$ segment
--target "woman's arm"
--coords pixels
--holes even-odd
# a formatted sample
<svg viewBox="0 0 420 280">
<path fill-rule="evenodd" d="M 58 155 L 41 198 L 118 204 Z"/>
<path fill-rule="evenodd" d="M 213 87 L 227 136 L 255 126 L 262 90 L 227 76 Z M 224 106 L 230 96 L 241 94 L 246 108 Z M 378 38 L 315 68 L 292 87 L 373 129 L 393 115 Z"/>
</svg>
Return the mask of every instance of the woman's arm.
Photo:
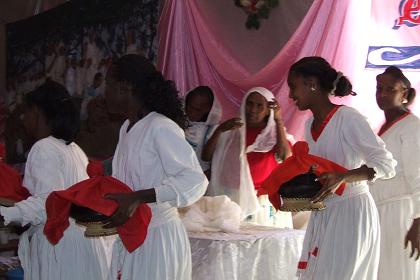
<svg viewBox="0 0 420 280">
<path fill-rule="evenodd" d="M 399 137 L 400 143 L 401 159 L 399 163 L 408 188 L 410 193 L 413 207 L 413 216 L 409 216 L 406 218 L 411 219 L 420 218 L 420 156 L 419 158 L 420 150 L 420 121 L 416 120 L 408 124 L 404 127 L 400 136 Z"/>
<path fill-rule="evenodd" d="M 28 189 L 31 194 L 31 196 L 24 200 L 16 203 L 13 207 L 6 208 L 2 207 L 0 211 L 5 220 L 6 223 L 15 222 L 19 223 L 22 225 L 30 224 L 35 225 L 45 223 L 46 219 L 45 204 L 46 199 L 52 191 L 59 190 L 64 187 L 64 181 L 63 172 L 60 168 L 62 164 L 60 163 L 58 153 L 56 149 L 52 148 L 48 141 L 43 141 L 35 144 L 32 148 L 29 154 L 25 169 L 25 174 L 23 184 Z"/>
<path fill-rule="evenodd" d="M 156 172 L 163 175 L 154 186 L 143 186 L 148 188 L 130 193 L 108 194 L 106 198 L 115 200 L 119 205 L 119 207 L 109 220 L 108 226 L 111 227 L 121 225 L 129 218 L 140 203 L 167 203 L 173 207 L 185 207 L 194 203 L 205 193 L 208 183 L 206 178 L 202 171 L 194 151 L 185 139 L 185 137 L 181 129 L 174 124 L 162 123 L 154 123 L 154 129 L 144 136 L 149 138 L 150 148 L 157 157 L 146 159 L 139 154 L 140 161 L 150 161 L 156 164 Z M 137 168 L 136 161 L 129 168 Z"/>
<path fill-rule="evenodd" d="M 420 256 L 420 160 L 419 156 L 420 150 L 420 123 L 418 119 L 405 126 L 402 133 L 399 138 L 401 141 L 400 150 L 401 148 L 401 162 L 398 164 L 402 165 L 402 170 L 406 181 L 410 190 L 413 208 L 413 216 L 407 216 L 406 219 L 413 219 L 412 224 L 406 235 L 405 242 L 405 247 L 406 249 L 411 242 L 411 251 L 410 258 L 414 257 L 415 260 L 419 260 Z"/>
<path fill-rule="evenodd" d="M 218 126 L 210 138 L 204 146 L 202 152 L 201 157 L 203 161 L 211 161 L 213 155 L 216 148 L 217 144 L 219 138 L 222 133 L 227 131 L 236 129 L 242 126 L 243 124 L 240 118 L 233 118 L 224 122 Z"/>
<path fill-rule="evenodd" d="M 141 203 L 151 203 L 156 202 L 156 193 L 154 188 L 150 188 L 152 189 L 140 190 L 130 193 L 118 193 L 106 194 L 104 198 L 110 199 L 116 201 L 119 206 L 117 210 L 113 214 L 106 223 L 105 228 L 117 227 L 124 224 L 134 213 L 137 207 Z"/>
<path fill-rule="evenodd" d="M 416 261 L 419 260 L 420 256 L 420 218 L 416 218 L 415 220 L 414 218 L 412 225 L 407 234 L 405 240 L 405 248 L 407 248 L 409 243 L 411 243 L 411 251 L 410 258 L 414 257 Z M 416 250 L 417 251 L 417 255 L 415 257 L 415 255 Z"/>
<path fill-rule="evenodd" d="M 269 101 L 269 107 L 273 110 L 274 118 L 276 125 L 276 133 L 277 137 L 276 141 L 275 150 L 277 157 L 283 161 L 288 157 L 291 155 L 291 151 L 289 143 L 287 139 L 286 132 L 284 125 L 284 123 L 281 117 L 281 112 L 280 107 L 278 103 L 274 98 L 270 103 Z"/>
<path fill-rule="evenodd" d="M 397 163 L 393 158 L 391 153 L 386 149 L 385 144 L 372 130 L 365 117 L 353 109 L 347 107 L 339 110 L 345 110 L 345 125 L 342 126 L 344 140 L 363 161 L 366 166 L 374 169 L 374 177 L 370 181 L 374 182 L 377 179 L 388 179 L 395 176 L 395 167 Z"/>
<path fill-rule="evenodd" d="M 284 127 L 283 120 L 279 119 L 281 120 L 276 120 L 276 124 L 277 140 L 275 147 L 275 151 L 278 157 L 283 161 L 291 155 L 291 149 L 288 141 L 286 136 L 286 132 Z"/>
<path fill-rule="evenodd" d="M 317 194 L 312 200 L 315 203 L 323 200 L 329 195 L 335 192 L 339 186 L 343 183 L 349 183 L 366 180 L 371 180 L 375 177 L 375 172 L 373 168 L 370 168 L 364 165 L 356 169 L 349 170 L 345 173 L 335 172 L 331 172 L 325 173 L 320 175 L 319 180 L 323 186 Z"/>
</svg>

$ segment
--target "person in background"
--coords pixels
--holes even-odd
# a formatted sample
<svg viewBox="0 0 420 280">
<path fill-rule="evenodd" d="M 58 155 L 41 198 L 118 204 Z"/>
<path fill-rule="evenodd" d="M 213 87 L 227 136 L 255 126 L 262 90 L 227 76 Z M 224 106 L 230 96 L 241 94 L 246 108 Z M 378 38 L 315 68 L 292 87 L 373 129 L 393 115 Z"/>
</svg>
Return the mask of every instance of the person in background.
<svg viewBox="0 0 420 280">
<path fill-rule="evenodd" d="M 125 55 L 116 61 L 110 68 L 106 76 L 106 101 L 110 112 L 123 114 L 127 118 L 120 130 L 119 141 L 112 161 L 112 175 L 133 189 L 134 193 L 116 194 L 108 194 L 107 198 L 115 200 L 120 206 L 110 219 L 109 228 L 123 224 L 132 214 L 140 202 L 148 203 L 152 211 L 152 219 L 149 226 L 147 236 L 141 247 L 129 254 L 118 238 L 115 245 L 110 279 L 133 279 L 186 280 L 191 279 L 192 260 L 188 236 L 178 214 L 177 208 L 189 206 L 202 197 L 205 192 L 208 182 L 191 147 L 185 139 L 184 129 L 188 123 L 173 82 L 165 79 L 145 57 L 138 55 Z"/>
<path fill-rule="evenodd" d="M 81 103 L 81 108 L 80 112 L 81 118 L 82 121 L 88 119 L 88 105 L 91 100 L 100 95 L 101 95 L 100 88 L 103 82 L 103 74 L 99 72 L 98 71 L 95 75 L 91 86 L 90 86 L 85 90 L 82 102 Z"/>
<path fill-rule="evenodd" d="M 72 97 L 78 97 L 80 93 L 76 90 L 78 89 L 77 84 L 77 80 L 79 77 L 77 76 L 78 70 L 77 72 L 78 64 L 77 58 L 76 54 L 71 54 L 67 57 L 66 64 L 66 68 L 64 78 L 64 84 L 67 90 Z"/>
<path fill-rule="evenodd" d="M 368 187 L 367 181 L 374 181 L 380 178 L 386 179 L 394 176 L 396 162 L 385 148 L 383 141 L 372 131 L 364 116 L 351 107 L 335 105 L 329 98 L 330 94 L 339 97 L 353 95 L 351 83 L 341 72 L 337 72 L 326 60 L 320 57 L 305 57 L 293 64 L 288 73 L 289 96 L 301 111 L 310 110 L 313 115 L 305 124 L 305 139 L 309 146 L 309 153 L 334 162 L 349 170 L 343 173 L 333 172 L 321 174 L 319 179 L 323 186 L 317 195 L 313 198 L 313 202 L 323 201 L 327 207 L 323 211 L 312 212 L 305 236 L 301 258 L 298 267 L 299 279 L 347 280 L 354 279 L 377 279 L 380 243 L 380 229 L 378 213 Z M 347 185 L 341 196 L 334 193 L 342 183 Z"/>
<path fill-rule="evenodd" d="M 88 178 L 86 170 L 88 159 L 82 150 L 73 141 L 79 129 L 79 113 L 66 89 L 61 85 L 52 81 L 48 81 L 34 91 L 29 93 L 25 97 L 26 109 L 24 115 L 24 123 L 27 134 L 36 142 L 30 150 L 26 165 L 23 183 L 31 195 L 28 199 L 18 202 L 12 208 L 0 207 L 0 214 L 4 219 L 6 224 L 14 222 L 24 225 L 31 225 L 30 229 L 22 234 L 19 244 L 19 257 L 24 270 L 25 279 L 35 280 L 62 279 L 106 279 L 108 272 L 112 246 L 106 246 L 107 241 L 101 238 L 88 239 L 84 237 L 84 228 L 76 225 L 74 220 L 70 218 L 70 225 L 60 242 L 54 246 L 49 242 L 43 232 L 44 225 L 46 221 L 45 201 L 51 192 L 65 189 L 79 182 Z"/>
<path fill-rule="evenodd" d="M 379 212 L 381 225 L 381 253 L 378 279 L 384 280 L 389 279 L 420 279 L 420 262 L 416 262 L 420 255 L 420 160 L 420 119 L 409 111 L 408 106 L 414 101 L 416 93 L 410 82 L 398 67 L 391 66 L 377 76 L 376 100 L 380 109 L 384 111 L 385 121 L 378 134 L 385 141 L 386 146 L 398 163 L 396 167 L 396 176 L 388 180 L 378 180 L 369 187 Z M 411 250 L 404 250 L 404 242 L 411 241 Z"/>
<path fill-rule="evenodd" d="M 185 133 L 187 140 L 193 148 L 196 154 L 203 171 L 209 179 L 210 177 L 210 162 L 204 161 L 201 159 L 201 155 L 204 144 L 206 143 L 216 127 L 220 123 L 222 113 L 220 105 L 212 90 L 207 86 L 199 86 L 187 93 L 185 100 L 185 111 L 190 125 L 186 128 Z"/>
</svg>

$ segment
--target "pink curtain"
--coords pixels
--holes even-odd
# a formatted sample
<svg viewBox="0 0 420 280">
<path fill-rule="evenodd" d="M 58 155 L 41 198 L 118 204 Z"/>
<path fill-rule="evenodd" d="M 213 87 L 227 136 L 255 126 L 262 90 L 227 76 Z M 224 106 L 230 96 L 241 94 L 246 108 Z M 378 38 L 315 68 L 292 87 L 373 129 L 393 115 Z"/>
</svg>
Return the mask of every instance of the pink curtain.
<svg viewBox="0 0 420 280">
<path fill-rule="evenodd" d="M 303 124 L 310 112 L 299 112 L 295 106 L 288 99 L 287 75 L 290 65 L 303 56 L 316 55 L 323 56 L 346 75 L 351 76 L 356 65 L 354 59 L 355 52 L 360 51 L 353 39 L 363 26 L 348 15 L 356 11 L 360 14 L 369 14 L 371 1 L 330 0 L 314 0 L 306 15 L 290 39 L 270 62 L 261 69 L 255 73 L 250 73 L 242 63 L 236 58 L 234 53 L 227 49 L 218 39 L 218 31 L 212 29 L 211 18 L 205 18 L 196 0 L 166 0 L 162 13 L 159 27 L 160 37 L 158 59 L 158 67 L 167 78 L 175 81 L 181 95 L 198 85 L 208 85 L 214 90 L 224 109 L 224 119 L 238 115 L 238 107 L 244 93 L 250 88 L 256 86 L 263 86 L 273 91 L 281 105 L 283 114 L 288 130 L 299 139 L 302 134 Z M 265 50 L 256 48 L 255 55 Z M 346 99 L 342 102 L 348 103 Z"/>
</svg>

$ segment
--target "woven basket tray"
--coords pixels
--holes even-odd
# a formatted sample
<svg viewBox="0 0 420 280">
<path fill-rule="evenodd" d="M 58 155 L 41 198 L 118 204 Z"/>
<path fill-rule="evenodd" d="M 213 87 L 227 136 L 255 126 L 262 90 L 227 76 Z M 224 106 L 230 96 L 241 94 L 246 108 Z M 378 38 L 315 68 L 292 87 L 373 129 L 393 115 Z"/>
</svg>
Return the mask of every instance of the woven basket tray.
<svg viewBox="0 0 420 280">
<path fill-rule="evenodd" d="M 104 225 L 102 222 L 94 222 L 86 223 L 76 222 L 76 223 L 85 227 L 86 227 L 85 231 L 84 233 L 85 237 L 100 237 L 113 235 L 118 234 L 116 228 L 104 228 L 105 223 Z"/>
<path fill-rule="evenodd" d="M 17 202 L 10 199 L 6 198 L 1 198 L 0 196 L 0 206 L 10 207 L 15 206 L 13 205 Z"/>
<path fill-rule="evenodd" d="M 282 202 L 283 202 L 280 208 L 280 211 L 292 212 L 309 211 L 318 211 L 322 210 L 326 208 L 325 204 L 321 201 L 322 202 L 312 203 L 310 198 L 282 198 Z"/>
</svg>

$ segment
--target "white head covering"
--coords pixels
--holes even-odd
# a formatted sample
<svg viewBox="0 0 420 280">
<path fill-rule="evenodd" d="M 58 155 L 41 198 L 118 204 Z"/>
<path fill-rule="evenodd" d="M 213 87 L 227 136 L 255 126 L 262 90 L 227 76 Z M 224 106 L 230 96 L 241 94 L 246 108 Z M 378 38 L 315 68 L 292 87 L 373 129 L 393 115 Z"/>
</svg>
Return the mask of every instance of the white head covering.
<svg viewBox="0 0 420 280">
<path fill-rule="evenodd" d="M 269 113 L 268 121 L 266 126 L 257 137 L 254 143 L 247 147 L 244 146 L 246 153 L 253 152 L 265 152 L 269 151 L 273 148 L 277 141 L 276 130 L 276 124 L 274 120 L 274 114 L 272 108 Z M 256 87 L 249 90 L 246 94 L 241 104 L 240 113 L 241 111 L 241 119 L 245 120 L 246 106 L 246 100 L 250 94 L 256 92 L 262 95 L 267 101 L 267 102 L 271 102 L 275 98 L 271 91 L 265 88 L 261 87 Z M 244 134 L 242 139 L 246 139 L 246 121 L 244 125 L 241 129 Z M 246 145 L 246 143 L 243 144 Z"/>
<path fill-rule="evenodd" d="M 277 142 L 276 131 L 273 110 L 270 110 L 270 114 L 268 120 L 267 125 L 257 137 L 254 143 L 246 148 L 246 122 L 241 128 L 225 132 L 220 135 L 212 160 L 212 167 L 211 180 L 208 189 L 208 194 L 213 196 L 218 195 L 227 195 L 241 207 L 243 219 L 257 211 L 259 207 L 259 205 L 249 167 L 247 159 L 246 153 L 251 152 L 266 152 L 271 150 Z M 260 93 L 268 101 L 273 101 L 274 95 L 268 90 L 261 87 L 257 87 L 249 90 L 242 100 L 240 111 L 240 117 L 245 122 L 246 118 L 245 114 L 246 106 L 246 101 L 249 95 L 254 92 Z"/>
<path fill-rule="evenodd" d="M 215 94 L 213 94 L 213 103 L 210 111 L 206 120 L 205 124 L 210 126 L 217 125 L 220 123 L 222 115 L 222 109 L 220 104 Z"/>
<path fill-rule="evenodd" d="M 197 122 L 198 123 L 204 124 L 207 125 L 217 125 L 220 123 L 222 115 L 222 109 L 220 104 L 215 94 L 213 92 L 213 103 L 209 113 L 205 122 Z M 185 95 L 184 102 L 184 109 L 185 107 L 185 101 L 190 93 L 194 90 L 195 89 L 191 90 Z M 192 123 L 197 123 L 195 122 L 193 122 L 189 121 Z"/>
</svg>

